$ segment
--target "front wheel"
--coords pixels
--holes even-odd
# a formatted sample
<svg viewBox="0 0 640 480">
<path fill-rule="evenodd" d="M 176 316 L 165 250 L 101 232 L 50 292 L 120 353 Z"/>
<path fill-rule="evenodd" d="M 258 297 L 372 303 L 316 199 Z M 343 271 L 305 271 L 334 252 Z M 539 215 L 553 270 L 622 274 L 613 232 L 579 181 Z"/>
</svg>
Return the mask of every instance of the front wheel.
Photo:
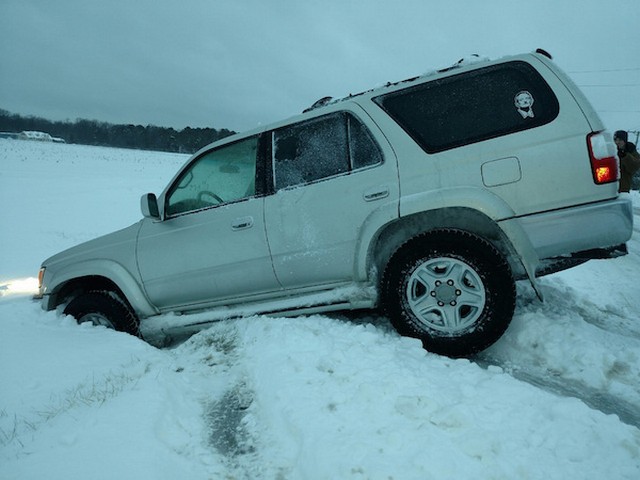
<svg viewBox="0 0 640 480">
<path fill-rule="evenodd" d="M 64 314 L 73 316 L 79 324 L 89 322 L 95 325 L 100 325 L 137 336 L 139 335 L 138 320 L 135 314 L 131 309 L 115 292 L 107 291 L 92 291 L 78 296 L 71 300 L 64 310 Z"/>
<path fill-rule="evenodd" d="M 440 230 L 424 234 L 407 242 L 392 256 L 384 273 L 382 289 L 383 306 L 391 321 L 400 334 L 421 339 L 426 350 L 453 357 L 467 356 L 482 350 L 497 341 L 507 328 L 512 318 L 515 307 L 515 283 L 509 266 L 498 250 L 482 238 L 462 230 Z"/>
</svg>

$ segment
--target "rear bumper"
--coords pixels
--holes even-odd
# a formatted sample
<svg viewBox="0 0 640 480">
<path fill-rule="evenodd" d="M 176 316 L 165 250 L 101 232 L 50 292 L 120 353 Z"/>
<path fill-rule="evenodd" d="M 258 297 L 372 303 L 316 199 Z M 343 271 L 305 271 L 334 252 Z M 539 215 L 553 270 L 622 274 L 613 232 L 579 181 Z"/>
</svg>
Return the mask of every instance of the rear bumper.
<svg viewBox="0 0 640 480">
<path fill-rule="evenodd" d="M 615 247 L 625 243 L 630 239 L 633 231 L 633 214 L 631 201 L 627 198 L 617 198 L 617 199 L 548 212 L 519 218 L 519 222 L 529 238 L 539 258 L 545 259 L 582 252 L 592 251 L 594 255 L 589 258 L 598 258 L 595 253 L 599 251 L 603 254 L 599 258 L 609 258 L 614 255 L 604 255 L 605 250 L 615 251 Z"/>
<path fill-rule="evenodd" d="M 545 259 L 540 262 L 536 269 L 536 277 L 539 277 L 574 267 L 594 259 L 611 259 L 626 255 L 628 252 L 626 244 L 623 244 L 613 247 L 593 249 L 574 253 L 567 255 Z"/>
</svg>

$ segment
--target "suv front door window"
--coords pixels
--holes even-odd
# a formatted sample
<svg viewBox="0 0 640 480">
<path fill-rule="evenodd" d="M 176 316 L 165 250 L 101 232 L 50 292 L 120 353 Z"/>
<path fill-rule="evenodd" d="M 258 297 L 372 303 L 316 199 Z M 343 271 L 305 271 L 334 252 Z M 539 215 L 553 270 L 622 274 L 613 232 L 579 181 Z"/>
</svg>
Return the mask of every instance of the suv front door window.
<svg viewBox="0 0 640 480">
<path fill-rule="evenodd" d="M 235 143 L 208 151 L 196 158 L 182 173 L 168 191 L 164 221 L 143 220 L 138 239 L 138 265 L 145 289 L 151 301 L 162 309 L 177 309 L 181 306 L 208 305 L 229 298 L 272 291 L 281 288 L 274 275 L 265 231 L 263 213 L 264 197 L 256 197 L 255 181 L 261 157 L 258 153 L 259 137 L 253 136 Z"/>
<path fill-rule="evenodd" d="M 202 155 L 185 170 L 167 196 L 166 209 L 166 215 L 172 216 L 214 206 L 223 203 L 233 202 L 255 195 L 255 182 L 258 137 L 251 137 L 244 140 L 222 148 L 211 151 Z"/>
</svg>

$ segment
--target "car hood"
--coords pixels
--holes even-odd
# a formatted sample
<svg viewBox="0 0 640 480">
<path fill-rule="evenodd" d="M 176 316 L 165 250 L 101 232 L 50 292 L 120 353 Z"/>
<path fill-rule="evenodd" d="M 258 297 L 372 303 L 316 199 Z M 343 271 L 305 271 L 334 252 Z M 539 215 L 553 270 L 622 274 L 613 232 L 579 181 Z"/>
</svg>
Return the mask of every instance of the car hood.
<svg viewBox="0 0 640 480">
<path fill-rule="evenodd" d="M 123 257 L 129 259 L 135 256 L 135 246 L 137 237 L 141 222 L 138 222 L 125 228 L 91 240 L 72 247 L 50 257 L 43 262 L 43 266 L 51 267 L 61 263 L 76 262 L 82 261 L 86 258 L 94 259 L 100 257 L 117 261 Z"/>
</svg>

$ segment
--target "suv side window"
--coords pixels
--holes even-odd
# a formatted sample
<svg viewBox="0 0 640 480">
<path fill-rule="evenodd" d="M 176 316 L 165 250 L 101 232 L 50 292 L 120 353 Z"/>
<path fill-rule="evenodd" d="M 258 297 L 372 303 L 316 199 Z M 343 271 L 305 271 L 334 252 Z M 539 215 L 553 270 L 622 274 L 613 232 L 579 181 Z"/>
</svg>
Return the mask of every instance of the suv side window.
<svg viewBox="0 0 640 480">
<path fill-rule="evenodd" d="M 399 91 L 377 97 L 373 100 L 381 107 L 429 154 L 544 125 L 554 120 L 559 112 L 559 103 L 551 88 L 534 68 L 525 62 L 515 61 L 484 68 L 425 83 Z"/>
<path fill-rule="evenodd" d="M 273 132 L 272 141 L 274 180 L 276 190 L 308 183 L 382 162 L 382 153 L 372 136 L 363 124 L 351 114 L 339 112 L 282 128 Z"/>
<path fill-rule="evenodd" d="M 254 136 L 240 141 L 205 153 L 199 157 L 186 169 L 175 183 L 167 196 L 166 205 L 167 215 L 171 216 L 203 209 L 223 203 L 229 203 L 253 196 L 256 192 L 255 184 L 258 137 Z"/>
<path fill-rule="evenodd" d="M 351 160 L 351 165 L 352 169 L 358 169 L 381 163 L 383 160 L 381 151 L 379 146 L 373 139 L 372 135 L 366 127 L 357 119 L 354 116 L 348 115 L 349 148 Z"/>
</svg>

